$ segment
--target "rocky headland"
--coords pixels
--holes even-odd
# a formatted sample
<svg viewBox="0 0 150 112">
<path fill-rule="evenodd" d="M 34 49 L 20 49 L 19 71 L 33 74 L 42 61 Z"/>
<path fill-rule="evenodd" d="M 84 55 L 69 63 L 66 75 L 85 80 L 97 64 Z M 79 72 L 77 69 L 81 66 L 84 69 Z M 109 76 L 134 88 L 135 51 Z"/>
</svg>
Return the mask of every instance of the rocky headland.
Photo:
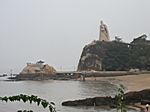
<svg viewBox="0 0 150 112">
<path fill-rule="evenodd" d="M 148 37 L 144 34 L 139 37 L 134 39 L 132 42 L 128 43 L 122 42 L 121 39 L 116 38 L 116 40 L 112 41 L 94 41 L 84 47 L 78 64 L 78 71 L 120 71 L 139 70 L 150 70 L 150 51 L 149 53 L 150 45 L 150 41 L 145 39 Z"/>
</svg>

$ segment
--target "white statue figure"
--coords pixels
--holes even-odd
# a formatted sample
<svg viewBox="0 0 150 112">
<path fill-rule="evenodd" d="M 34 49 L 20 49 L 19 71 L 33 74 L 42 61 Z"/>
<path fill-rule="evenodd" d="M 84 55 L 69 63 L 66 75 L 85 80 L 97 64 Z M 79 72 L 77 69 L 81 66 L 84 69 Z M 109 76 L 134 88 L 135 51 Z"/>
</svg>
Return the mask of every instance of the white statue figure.
<svg viewBox="0 0 150 112">
<path fill-rule="evenodd" d="M 102 41 L 109 41 L 109 33 L 107 27 L 103 22 L 102 20 L 101 22 L 100 29 L 99 40 Z"/>
</svg>

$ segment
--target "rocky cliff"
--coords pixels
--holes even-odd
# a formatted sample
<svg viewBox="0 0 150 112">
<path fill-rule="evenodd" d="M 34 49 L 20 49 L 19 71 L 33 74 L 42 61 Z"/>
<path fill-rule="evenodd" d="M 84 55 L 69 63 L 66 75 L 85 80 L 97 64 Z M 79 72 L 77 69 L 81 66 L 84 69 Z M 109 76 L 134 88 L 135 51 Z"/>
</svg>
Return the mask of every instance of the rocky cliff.
<svg viewBox="0 0 150 112">
<path fill-rule="evenodd" d="M 124 56 L 127 55 L 128 51 L 127 53 L 128 45 L 126 43 L 114 42 L 116 41 L 112 42 L 98 41 L 93 41 L 93 42 L 88 45 L 86 45 L 83 49 L 83 53 L 82 51 L 81 57 L 79 61 L 78 67 L 78 71 L 87 70 L 101 71 L 102 70 L 122 70 L 126 67 L 127 67 L 126 63 L 127 59 L 126 57 L 126 60 Z M 124 59 L 122 62 L 119 60 Z M 112 63 L 114 64 L 113 66 L 111 65 Z M 122 47 L 122 49 L 119 48 Z"/>
<path fill-rule="evenodd" d="M 147 35 L 143 35 L 135 39 L 130 43 L 126 43 L 119 40 L 109 41 L 110 42 L 102 41 L 94 41 L 84 47 L 78 64 L 78 71 L 82 71 L 86 70 L 91 71 L 106 71 L 104 70 L 111 71 L 121 71 L 133 69 L 150 70 L 150 51 L 149 53 L 150 47 L 150 41 L 146 40 Z"/>
</svg>

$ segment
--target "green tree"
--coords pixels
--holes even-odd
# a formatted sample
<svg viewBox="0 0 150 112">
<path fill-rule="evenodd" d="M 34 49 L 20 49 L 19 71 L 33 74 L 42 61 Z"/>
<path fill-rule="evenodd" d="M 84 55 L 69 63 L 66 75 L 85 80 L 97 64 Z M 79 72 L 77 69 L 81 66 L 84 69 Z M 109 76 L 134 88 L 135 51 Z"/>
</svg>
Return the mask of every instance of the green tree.
<svg viewBox="0 0 150 112">
<path fill-rule="evenodd" d="M 146 40 L 147 35 L 146 37 L 146 35 L 143 35 L 135 39 L 130 43 L 129 52 L 129 58 L 130 56 L 129 61 L 130 68 L 138 68 L 142 70 L 149 70 L 150 68 L 150 64 L 149 66 L 150 60 L 150 51 L 149 53 L 150 47 L 150 41 Z"/>
<path fill-rule="evenodd" d="M 122 111 L 120 112 L 127 112 L 127 109 L 125 104 L 124 93 L 124 89 L 123 85 L 120 85 L 119 89 L 118 87 L 118 92 L 116 96 L 115 97 L 117 105 L 117 112 L 120 110 Z"/>
<path fill-rule="evenodd" d="M 120 42 L 115 41 L 110 43 L 109 44 L 109 45 L 102 61 L 102 65 L 103 69 L 111 71 L 122 70 L 127 70 L 130 68 L 128 67 L 129 53 L 128 44 Z"/>
<path fill-rule="evenodd" d="M 6 97 L 8 96 L 2 97 L 0 97 L 0 100 L 3 101 L 7 102 L 10 101 L 11 102 L 20 101 L 18 102 L 23 101 L 24 103 L 29 102 L 31 105 L 33 102 L 38 104 L 37 105 L 37 106 L 41 105 L 44 107 L 42 108 L 47 108 L 48 107 L 49 108 L 49 112 L 56 112 L 54 105 L 56 105 L 52 102 L 48 102 L 47 100 L 39 98 L 39 97 L 34 95 L 28 96 L 30 95 L 19 94 L 21 95 L 12 96 Z M 28 110 L 25 110 L 21 111 L 23 110 L 18 110 L 18 112 L 33 112 L 32 110 L 26 111 Z"/>
</svg>

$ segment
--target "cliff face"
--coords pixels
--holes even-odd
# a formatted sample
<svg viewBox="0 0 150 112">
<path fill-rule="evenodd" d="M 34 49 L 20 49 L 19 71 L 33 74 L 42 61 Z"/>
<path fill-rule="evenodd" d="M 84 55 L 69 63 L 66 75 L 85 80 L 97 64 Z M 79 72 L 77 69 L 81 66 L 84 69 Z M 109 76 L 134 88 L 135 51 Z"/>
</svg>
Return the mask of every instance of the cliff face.
<svg viewBox="0 0 150 112">
<path fill-rule="evenodd" d="M 78 71 L 87 70 L 101 71 L 102 70 L 124 70 L 128 69 L 127 64 L 128 56 L 129 52 L 128 54 L 128 44 L 123 43 L 114 41 L 112 42 L 98 41 L 94 41 L 90 44 L 85 46 L 82 53 L 78 66 Z"/>
<path fill-rule="evenodd" d="M 84 47 L 78 65 L 78 71 L 83 71 L 85 70 L 92 71 L 90 70 L 97 71 L 105 70 L 110 71 L 121 71 L 133 69 L 149 70 L 150 68 L 150 54 L 149 49 L 150 51 L 150 47 L 149 40 L 148 42 L 145 38 L 145 35 L 143 35 L 138 38 L 134 39 L 131 43 L 125 43 L 117 40 L 108 42 L 102 41 L 94 41 Z"/>
<path fill-rule="evenodd" d="M 78 67 L 78 71 L 86 70 L 90 70 L 88 71 L 93 70 L 98 71 L 102 70 L 102 59 L 107 49 L 106 50 L 104 46 L 107 46 L 107 42 L 93 41 L 93 42 L 87 45 L 83 48 L 83 53 L 82 51 L 81 57 L 79 61 Z"/>
</svg>

